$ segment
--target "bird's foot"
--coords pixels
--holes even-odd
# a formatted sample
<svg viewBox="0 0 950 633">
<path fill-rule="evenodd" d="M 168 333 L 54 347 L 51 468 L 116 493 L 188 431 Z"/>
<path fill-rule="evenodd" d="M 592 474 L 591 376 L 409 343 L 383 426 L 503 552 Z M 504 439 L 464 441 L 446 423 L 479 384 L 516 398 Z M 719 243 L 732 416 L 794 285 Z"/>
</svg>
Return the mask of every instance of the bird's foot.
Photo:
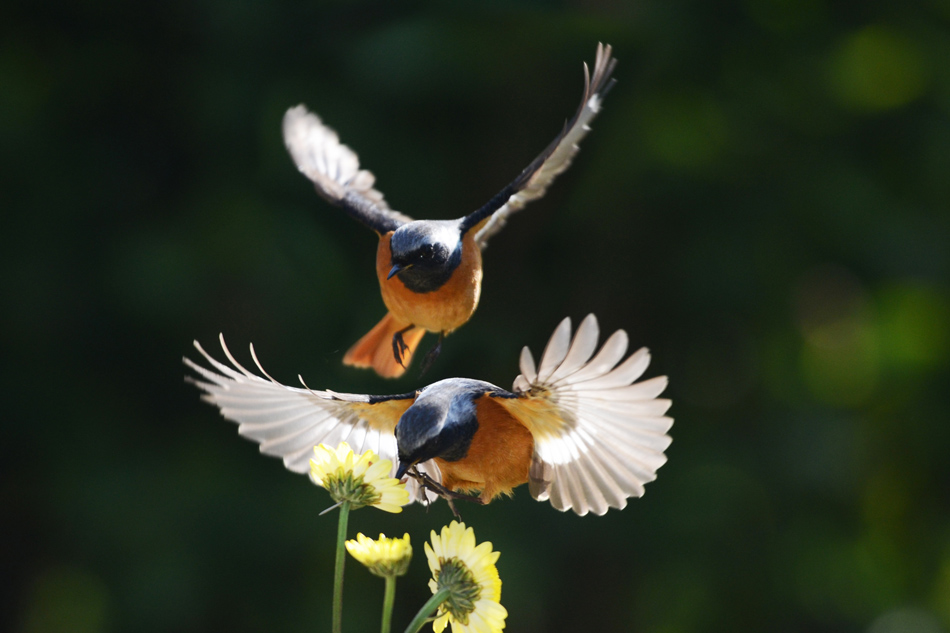
<svg viewBox="0 0 950 633">
<path fill-rule="evenodd" d="M 485 502 L 480 496 L 467 494 L 452 490 L 431 478 L 427 473 L 421 472 L 414 468 L 408 470 L 408 474 L 416 479 L 424 489 L 431 490 L 446 500 L 453 514 L 458 520 L 462 519 L 453 502 L 456 500 L 467 500 L 483 506 Z"/>
<path fill-rule="evenodd" d="M 399 365 L 405 369 L 406 367 L 403 361 L 403 355 L 409 350 L 409 346 L 405 342 L 402 335 L 415 327 L 414 325 L 410 325 L 394 333 L 392 340 L 392 346 L 394 358 Z"/>
<path fill-rule="evenodd" d="M 460 514 L 456 508 L 452 499 L 445 499 L 456 520 L 463 523 L 463 520 Z"/>
<path fill-rule="evenodd" d="M 425 374 L 440 354 L 445 333 L 441 331 L 438 341 L 434 347 L 427 352 L 422 361 L 421 366 L 420 377 Z"/>
</svg>

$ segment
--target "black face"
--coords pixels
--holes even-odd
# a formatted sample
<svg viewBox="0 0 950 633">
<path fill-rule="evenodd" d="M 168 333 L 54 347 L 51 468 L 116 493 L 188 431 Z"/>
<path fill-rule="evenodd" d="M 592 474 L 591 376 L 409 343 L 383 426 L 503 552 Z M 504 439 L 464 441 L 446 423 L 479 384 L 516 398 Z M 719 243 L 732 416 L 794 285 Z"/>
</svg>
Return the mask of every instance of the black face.
<svg viewBox="0 0 950 633">
<path fill-rule="evenodd" d="M 430 406 L 424 403 L 416 403 L 405 412 L 397 425 L 395 430 L 400 464 L 413 464 L 437 457 L 450 461 L 456 461 L 465 457 L 471 442 L 472 436 L 479 426 L 473 410 L 443 423 L 445 412 L 440 406 Z"/>
<path fill-rule="evenodd" d="M 404 225 L 393 234 L 390 244 L 391 254 L 391 264 L 396 275 L 410 290 L 420 293 L 432 292 L 446 283 L 461 261 L 461 244 L 456 227 L 428 220 Z"/>
</svg>

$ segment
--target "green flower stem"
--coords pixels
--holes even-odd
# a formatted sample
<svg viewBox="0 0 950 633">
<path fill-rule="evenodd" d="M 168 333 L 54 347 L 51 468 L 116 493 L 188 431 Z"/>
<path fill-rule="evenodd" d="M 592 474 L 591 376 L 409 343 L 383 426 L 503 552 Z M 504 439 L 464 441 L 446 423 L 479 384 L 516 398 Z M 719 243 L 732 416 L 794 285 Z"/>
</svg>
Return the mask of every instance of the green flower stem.
<svg viewBox="0 0 950 633">
<path fill-rule="evenodd" d="M 428 620 L 431 613 L 449 597 L 450 593 L 450 588 L 444 587 L 437 592 L 426 602 L 406 629 L 405 633 L 418 633 Z"/>
<path fill-rule="evenodd" d="M 345 543 L 347 531 L 350 502 L 345 500 L 341 502 L 338 529 L 335 566 L 333 598 L 332 613 L 332 633 L 342 633 L 342 595 L 345 555 Z"/>
<path fill-rule="evenodd" d="M 390 633 L 391 625 L 391 617 L 394 604 L 396 581 L 396 576 L 385 576 L 385 589 L 382 616 L 381 625 L 381 633 Z"/>
</svg>

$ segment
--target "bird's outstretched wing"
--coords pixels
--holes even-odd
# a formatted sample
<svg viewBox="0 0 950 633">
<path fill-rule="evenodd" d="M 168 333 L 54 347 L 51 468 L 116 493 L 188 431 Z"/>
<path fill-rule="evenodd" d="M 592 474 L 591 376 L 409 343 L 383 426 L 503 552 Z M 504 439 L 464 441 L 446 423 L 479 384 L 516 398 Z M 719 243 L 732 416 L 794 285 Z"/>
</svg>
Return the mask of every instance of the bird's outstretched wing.
<svg viewBox="0 0 950 633">
<path fill-rule="evenodd" d="M 481 208 L 463 219 L 463 232 L 476 228 L 475 242 L 484 249 L 489 238 L 499 231 L 505 224 L 509 215 L 520 209 L 527 203 L 543 196 L 547 188 L 559 174 L 566 170 L 579 148 L 578 143 L 590 131 L 589 123 L 600 110 L 602 100 L 614 83 L 611 76 L 617 60 L 611 56 L 611 46 L 598 44 L 593 76 L 584 63 L 585 90 L 578 110 L 562 131 L 538 157 L 511 183 Z"/>
<path fill-rule="evenodd" d="M 309 463 L 315 446 L 323 443 L 334 448 L 345 440 L 357 455 L 371 449 L 382 458 L 393 461 L 393 474 L 397 466 L 397 449 L 394 430 L 401 415 L 415 400 L 416 392 L 392 396 L 378 396 L 338 393 L 283 385 L 269 376 L 261 366 L 251 344 L 250 351 L 256 367 L 264 377 L 256 375 L 237 362 L 220 336 L 220 345 L 230 365 L 215 360 L 196 340 L 193 344 L 212 368 L 206 368 L 184 357 L 184 363 L 201 377 L 187 379 L 205 392 L 203 399 L 219 408 L 224 417 L 239 424 L 238 433 L 258 443 L 262 453 L 281 458 L 287 469 L 299 473 L 310 473 Z M 441 478 L 435 463 L 426 462 L 421 468 L 439 482 Z M 414 480 L 410 478 L 409 487 L 411 499 L 422 500 L 422 494 Z"/>
<path fill-rule="evenodd" d="M 319 194 L 380 234 L 393 230 L 413 219 L 390 209 L 380 192 L 372 187 L 376 179 L 372 173 L 359 167 L 359 160 L 355 152 L 340 142 L 336 132 L 323 124 L 317 115 L 308 111 L 305 106 L 299 105 L 288 110 L 283 117 L 283 133 L 285 145 L 299 170 L 314 183 Z"/>
<path fill-rule="evenodd" d="M 644 491 L 643 485 L 655 479 L 656 470 L 666 462 L 664 452 L 672 439 L 666 434 L 674 421 L 665 415 L 671 400 L 656 398 L 667 386 L 667 377 L 658 377 L 634 384 L 647 368 L 650 358 L 647 350 L 642 348 L 620 363 L 628 347 L 628 337 L 622 329 L 615 332 L 595 355 L 599 333 L 596 318 L 591 314 L 581 323 L 572 342 L 570 318 L 563 320 L 553 334 L 537 367 L 527 346 L 523 349 L 520 361 L 521 374 L 515 379 L 513 391 L 520 397 L 497 399 L 530 430 L 534 439 L 534 454 L 529 474 L 529 490 L 537 500 L 549 500 L 560 511 L 571 509 L 581 516 L 589 511 L 602 516 L 610 507 L 624 508 L 629 497 L 640 497 Z"/>
</svg>

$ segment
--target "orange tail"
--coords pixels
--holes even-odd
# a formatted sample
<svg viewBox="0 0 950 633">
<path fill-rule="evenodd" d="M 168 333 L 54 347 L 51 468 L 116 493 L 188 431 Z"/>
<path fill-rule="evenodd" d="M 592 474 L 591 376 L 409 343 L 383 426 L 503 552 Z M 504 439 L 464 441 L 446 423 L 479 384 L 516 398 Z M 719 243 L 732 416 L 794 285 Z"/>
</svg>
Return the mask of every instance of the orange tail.
<svg viewBox="0 0 950 633">
<path fill-rule="evenodd" d="M 379 323 L 348 350 L 343 359 L 344 364 L 362 368 L 372 368 L 381 376 L 387 378 L 396 378 L 402 375 L 406 370 L 394 358 L 392 342 L 394 334 L 408 325 L 397 320 L 390 312 Z M 408 366 L 414 353 L 425 333 L 423 328 L 413 328 L 403 334 L 403 339 L 408 348 L 403 354 L 403 363 Z"/>
</svg>

